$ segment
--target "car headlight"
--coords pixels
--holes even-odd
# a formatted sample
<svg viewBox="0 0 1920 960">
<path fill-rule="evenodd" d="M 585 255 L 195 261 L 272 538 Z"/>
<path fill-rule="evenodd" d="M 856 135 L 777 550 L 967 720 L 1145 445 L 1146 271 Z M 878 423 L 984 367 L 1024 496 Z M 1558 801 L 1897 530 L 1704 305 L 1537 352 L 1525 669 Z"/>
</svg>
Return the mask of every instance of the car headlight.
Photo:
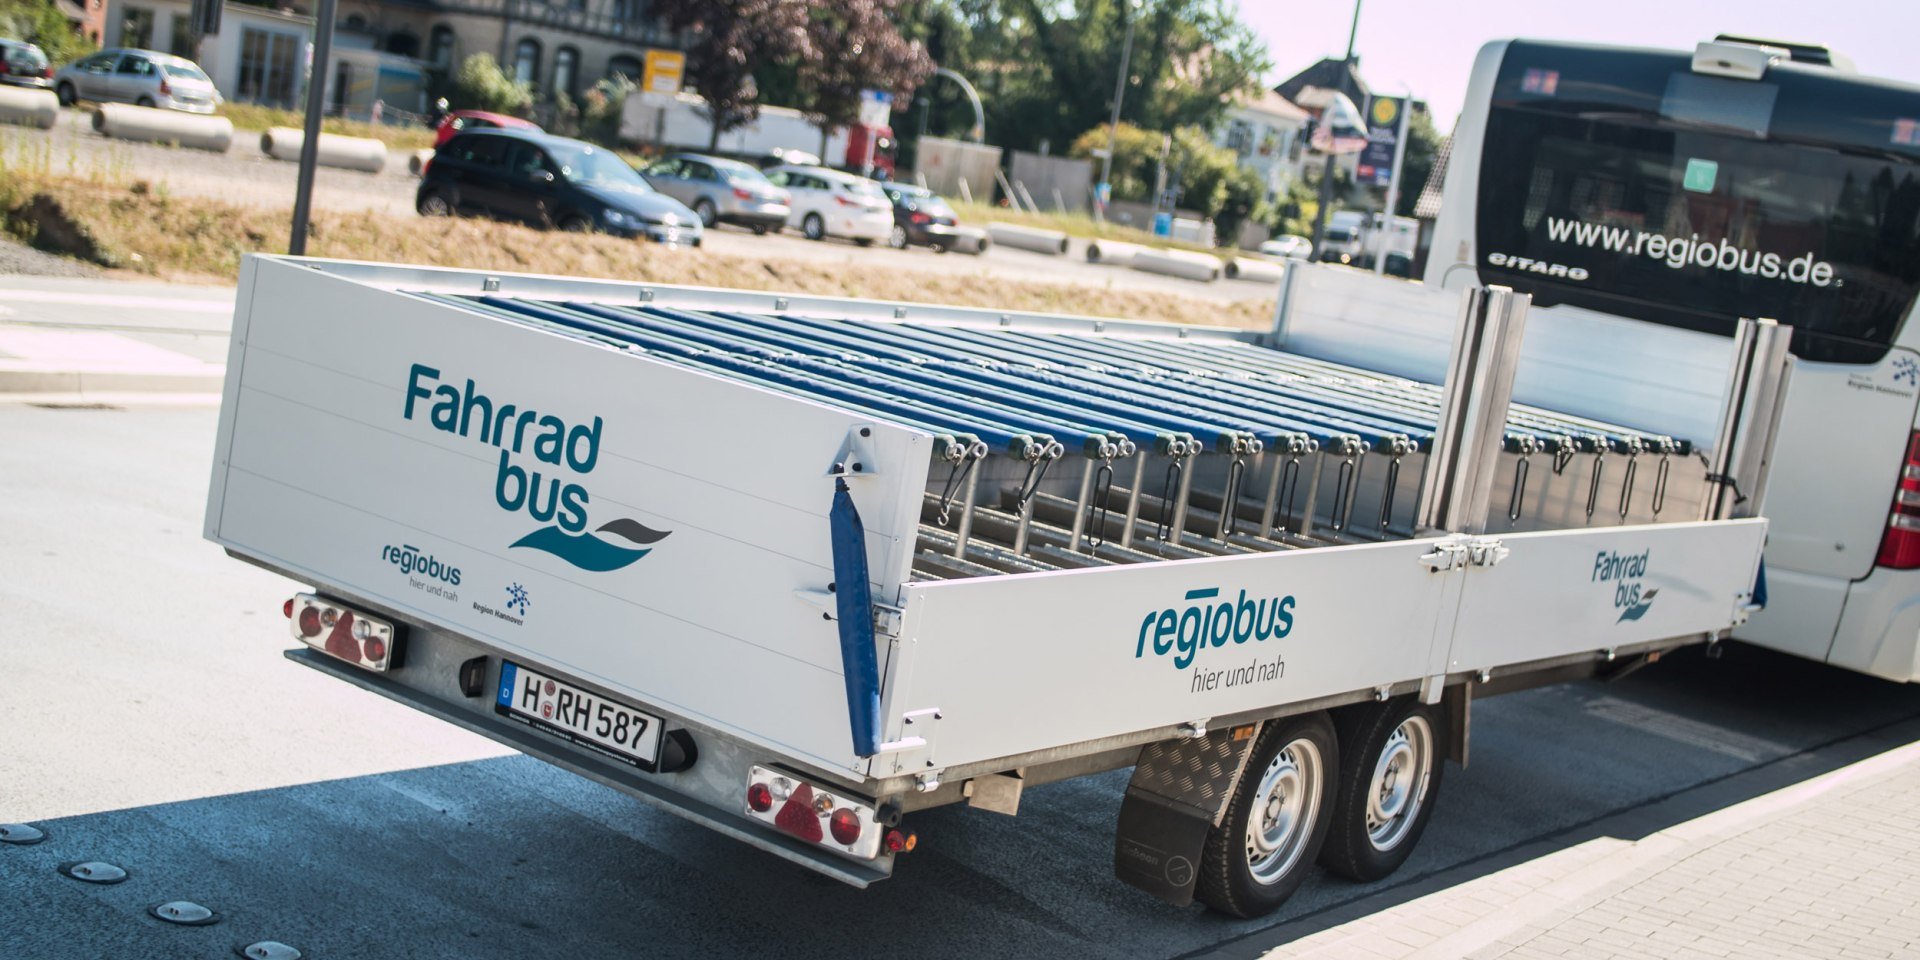
<svg viewBox="0 0 1920 960">
<path fill-rule="evenodd" d="M 624 227 L 637 225 L 638 219 L 617 209 L 607 207 L 602 216 L 608 225 L 616 227 Z"/>
</svg>

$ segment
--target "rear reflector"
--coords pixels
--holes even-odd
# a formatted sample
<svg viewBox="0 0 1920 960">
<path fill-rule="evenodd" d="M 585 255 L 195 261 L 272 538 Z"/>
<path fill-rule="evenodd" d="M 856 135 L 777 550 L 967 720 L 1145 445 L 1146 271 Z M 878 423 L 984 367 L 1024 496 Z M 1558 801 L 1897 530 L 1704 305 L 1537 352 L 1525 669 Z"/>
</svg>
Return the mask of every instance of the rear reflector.
<svg viewBox="0 0 1920 960">
<path fill-rule="evenodd" d="M 392 623 L 310 594 L 296 594 L 288 607 L 292 635 L 309 646 L 344 661 L 378 672 L 387 672 L 393 664 L 396 630 Z"/>
<path fill-rule="evenodd" d="M 1920 569 L 1920 430 L 1912 433 L 1901 467 L 1887 527 L 1876 560 L 1877 566 L 1895 569 Z"/>
<path fill-rule="evenodd" d="M 879 823 L 873 806 L 826 787 L 807 782 L 790 774 L 756 765 L 751 768 L 745 798 L 745 812 L 751 819 L 769 825 L 794 838 L 855 859 L 873 860 L 884 852 L 900 852 L 910 846 L 883 849 L 884 827 Z"/>
</svg>

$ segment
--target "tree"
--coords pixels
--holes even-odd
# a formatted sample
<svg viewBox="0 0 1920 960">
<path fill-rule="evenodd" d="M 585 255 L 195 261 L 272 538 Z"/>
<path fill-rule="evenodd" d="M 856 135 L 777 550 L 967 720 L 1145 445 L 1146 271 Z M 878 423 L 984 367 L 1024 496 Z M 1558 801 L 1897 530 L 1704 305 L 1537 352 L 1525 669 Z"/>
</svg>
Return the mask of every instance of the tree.
<svg viewBox="0 0 1920 960">
<path fill-rule="evenodd" d="M 809 58 L 811 54 L 808 7 L 804 0 L 653 0 L 649 10 L 672 30 L 686 32 L 692 39 L 687 51 L 686 85 L 706 101 L 711 128 L 709 149 L 716 149 L 720 135 L 758 118 L 760 102 L 752 74 L 757 63 Z"/>
<path fill-rule="evenodd" d="M 879 90 L 903 97 L 930 76 L 935 66 L 920 43 L 903 38 L 895 20 L 901 0 L 828 0 L 812 7 L 807 29 L 809 50 L 797 65 L 796 80 L 805 97 L 804 108 L 825 131 L 857 120 L 863 90 Z"/>
<path fill-rule="evenodd" d="M 74 30 L 65 16 L 51 0 L 0 0 L 0 35 L 22 39 L 40 46 L 53 66 L 59 66 L 93 51 L 96 46 Z"/>
<path fill-rule="evenodd" d="M 1408 140 L 1403 161 L 1404 165 L 1400 183 L 1400 190 L 1395 212 L 1402 216 L 1411 216 L 1420 194 L 1433 171 L 1440 138 L 1429 111 L 1424 109 L 1416 109 L 1408 117 L 1407 134 Z"/>
<path fill-rule="evenodd" d="M 530 109 L 533 97 L 530 87 L 507 76 L 489 53 L 477 53 L 464 58 L 454 77 L 448 99 L 454 109 L 473 109 L 520 116 Z"/>
</svg>

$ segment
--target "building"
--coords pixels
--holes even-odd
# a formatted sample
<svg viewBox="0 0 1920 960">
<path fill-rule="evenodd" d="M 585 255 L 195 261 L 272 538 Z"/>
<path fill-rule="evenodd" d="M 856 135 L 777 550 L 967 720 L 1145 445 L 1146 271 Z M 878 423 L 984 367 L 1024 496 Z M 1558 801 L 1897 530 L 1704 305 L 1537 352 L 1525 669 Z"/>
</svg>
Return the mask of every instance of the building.
<svg viewBox="0 0 1920 960">
<path fill-rule="evenodd" d="M 328 112 L 365 119 L 378 100 L 395 120 L 401 112 L 425 113 L 428 99 L 467 55 L 491 53 L 510 75 L 534 88 L 537 102 L 551 103 L 557 93 L 576 100 L 601 79 L 618 74 L 639 82 L 649 50 L 681 50 L 683 40 L 647 15 L 641 0 L 340 0 L 328 81 Z M 190 0 L 106 0 L 102 45 L 165 50 L 198 61 L 228 100 L 297 108 L 304 102 L 305 68 L 310 56 L 312 18 L 306 0 L 273 7 L 234 2 L 225 4 L 220 33 L 204 39 L 196 51 L 189 29 Z"/>
<path fill-rule="evenodd" d="M 104 38 L 107 15 L 106 0 L 56 0 L 56 6 L 77 33 L 96 44 L 100 44 Z"/>
<path fill-rule="evenodd" d="M 1299 176 L 1305 147 L 1305 127 L 1310 115 L 1275 91 L 1263 90 L 1256 94 L 1237 94 L 1229 105 L 1224 121 L 1216 130 L 1215 143 L 1235 152 L 1241 166 L 1255 171 L 1264 181 L 1268 198 L 1284 193 L 1289 183 Z"/>
</svg>

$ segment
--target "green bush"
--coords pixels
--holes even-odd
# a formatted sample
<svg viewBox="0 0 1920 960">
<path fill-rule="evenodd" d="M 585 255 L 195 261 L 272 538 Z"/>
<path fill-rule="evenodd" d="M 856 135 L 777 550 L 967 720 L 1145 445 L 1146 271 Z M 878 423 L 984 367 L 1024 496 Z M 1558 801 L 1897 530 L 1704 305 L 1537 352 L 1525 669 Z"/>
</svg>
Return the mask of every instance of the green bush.
<svg viewBox="0 0 1920 960">
<path fill-rule="evenodd" d="M 40 46 L 54 66 L 59 66 L 92 52 L 96 46 L 73 29 L 66 18 L 51 0 L 0 0 L 0 35 L 22 39 Z"/>
<path fill-rule="evenodd" d="M 491 55 L 477 52 L 463 60 L 454 78 L 448 99 L 452 108 L 481 110 L 524 117 L 530 110 L 534 96 L 528 85 L 516 81 L 506 75 Z"/>
<path fill-rule="evenodd" d="M 617 74 L 597 83 L 583 95 L 579 119 L 580 137 L 607 146 L 617 146 L 621 118 L 627 98 L 636 88 L 635 83 L 623 75 Z"/>
</svg>

